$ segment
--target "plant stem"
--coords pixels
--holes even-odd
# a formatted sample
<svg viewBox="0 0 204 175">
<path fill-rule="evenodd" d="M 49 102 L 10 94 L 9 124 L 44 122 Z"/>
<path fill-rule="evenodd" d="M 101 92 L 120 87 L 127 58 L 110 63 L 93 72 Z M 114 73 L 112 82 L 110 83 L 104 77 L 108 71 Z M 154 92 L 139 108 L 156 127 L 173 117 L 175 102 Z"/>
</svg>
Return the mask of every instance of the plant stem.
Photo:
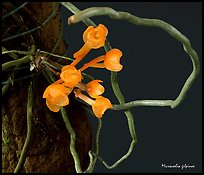
<svg viewBox="0 0 204 175">
<path fill-rule="evenodd" d="M 11 83 L 7 83 L 9 84 L 5 84 L 2 89 L 2 96 L 4 96 L 8 90 L 10 86 Z M 15 72 L 14 70 L 11 76 L 11 79 L 6 80 L 9 81 L 10 81 L 14 78 Z M 16 65 L 15 68 L 18 68 L 19 66 L 20 65 Z"/>
<path fill-rule="evenodd" d="M 11 61 L 5 62 L 7 63 L 2 64 L 2 69 L 3 71 L 8 68 L 13 66 L 18 65 L 32 61 L 33 57 L 32 55 L 35 53 L 36 49 L 35 45 L 32 45 L 30 50 L 27 52 L 26 53 L 27 55 L 22 58 Z"/>
<path fill-rule="evenodd" d="M 28 96 L 27 113 L 27 134 L 25 142 L 21 153 L 20 158 L 16 167 L 14 171 L 14 173 L 19 173 L 20 170 L 23 166 L 26 158 L 26 154 L 29 147 L 30 140 L 31 140 L 32 124 L 32 115 L 33 99 L 33 93 L 32 86 L 32 82 L 31 80 L 28 91 Z"/>
<path fill-rule="evenodd" d="M 98 119 L 98 125 L 96 133 L 95 144 L 95 153 L 94 153 L 91 151 L 89 151 L 90 162 L 88 168 L 83 172 L 86 173 L 92 173 L 94 169 L 97 159 L 97 156 L 99 153 L 99 138 L 102 125 L 102 120 L 100 119 Z M 82 106 L 85 110 L 95 117 L 95 114 L 86 106 Z M 94 155 L 96 155 L 93 159 L 92 153 Z"/>
<path fill-rule="evenodd" d="M 71 141 L 70 142 L 70 150 L 72 155 L 74 159 L 75 168 L 77 173 L 82 173 L 82 171 L 79 158 L 75 148 L 75 143 L 76 135 L 74 130 L 71 125 L 67 115 L 66 111 L 64 107 L 61 108 L 61 113 L 67 129 L 70 134 Z"/>
<path fill-rule="evenodd" d="M 13 50 L 4 50 L 3 49 L 2 54 L 7 54 L 11 53 L 20 54 L 26 55 L 30 53 L 29 51 L 25 51 Z"/>
<path fill-rule="evenodd" d="M 21 64 L 30 62 L 33 58 L 31 55 L 27 55 L 22 58 L 15 60 L 7 62 L 3 64 L 2 65 L 2 71 L 3 71 L 8 68 L 16 65 L 20 65 Z"/>
<path fill-rule="evenodd" d="M 171 108 L 173 101 L 174 100 L 135 100 L 137 101 L 132 101 L 127 103 L 121 104 L 113 104 L 113 108 L 110 109 L 114 110 L 126 110 L 134 107 L 141 106 L 170 106 Z"/>
<path fill-rule="evenodd" d="M 29 54 L 29 51 L 25 51 L 15 50 L 8 50 L 4 47 L 2 47 L 2 53 L 1 51 L 2 55 L 7 54 L 13 58 L 14 59 L 18 59 L 18 57 L 19 56 L 15 55 L 15 53 L 25 55 Z"/>
</svg>

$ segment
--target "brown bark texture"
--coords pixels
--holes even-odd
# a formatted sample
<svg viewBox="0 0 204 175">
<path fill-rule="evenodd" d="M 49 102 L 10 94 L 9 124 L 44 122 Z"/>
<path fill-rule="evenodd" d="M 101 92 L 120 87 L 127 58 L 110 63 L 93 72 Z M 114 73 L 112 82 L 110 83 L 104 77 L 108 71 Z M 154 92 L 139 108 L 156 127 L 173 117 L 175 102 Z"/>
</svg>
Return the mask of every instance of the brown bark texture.
<svg viewBox="0 0 204 175">
<path fill-rule="evenodd" d="M 24 166 L 22 167 L 21 172 L 44 173 L 52 173 L 56 172 L 61 173 L 71 173 L 75 172 L 74 161 L 69 149 L 70 135 L 66 128 L 60 112 L 56 113 L 52 112 L 48 109 L 42 96 L 44 91 L 49 84 L 40 72 L 35 78 L 31 78 L 35 80 L 32 128 L 32 134 L 31 141 Z M 27 103 L 28 89 L 30 78 L 14 82 L 14 83 L 3 97 L 2 106 L 2 173 L 10 173 L 14 171 L 21 153 L 25 140 L 27 132 L 27 125 L 26 121 L 27 109 Z M 31 29 L 42 24 L 53 11 L 58 3 L 56 2 L 30 2 L 20 10 L 2 21 L 3 32 L 2 39 Z M 3 42 L 2 46 L 9 50 L 26 50 L 27 46 L 36 45 L 38 49 L 51 52 L 60 35 L 61 28 L 60 15 L 60 8 L 58 7 L 56 15 L 45 25 L 40 29 L 24 36 Z M 85 170 L 89 163 L 88 151 L 91 149 L 91 141 L 92 137 L 91 130 L 91 124 L 84 110 L 78 102 L 74 100 L 74 94 L 69 94 L 70 103 L 66 108 L 69 119 L 76 134 L 76 150 L 79 155 L 81 162 L 82 169 Z M 19 2 L 2 2 L 2 16 L 19 6 Z M 61 55 L 65 53 L 65 49 L 62 37 L 54 53 Z M 18 71 L 16 78 L 22 77 L 30 74 L 29 70 L 23 69 Z M 8 73 L 3 72 L 3 78 L 8 77 Z M 5 56 L 4 55 L 3 60 L 10 59 Z M 50 57 L 54 62 L 56 58 Z M 28 66 L 28 64 L 23 66 Z"/>
</svg>

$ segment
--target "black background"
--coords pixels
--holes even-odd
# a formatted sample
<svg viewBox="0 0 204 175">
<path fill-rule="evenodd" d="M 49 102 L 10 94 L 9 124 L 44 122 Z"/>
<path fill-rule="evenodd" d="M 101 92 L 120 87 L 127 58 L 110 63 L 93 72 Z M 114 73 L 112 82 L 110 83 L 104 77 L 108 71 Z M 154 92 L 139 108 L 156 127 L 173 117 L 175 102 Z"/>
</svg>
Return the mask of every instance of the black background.
<svg viewBox="0 0 204 175">
<path fill-rule="evenodd" d="M 98 160 L 94 172 L 109 173 L 114 173 L 163 172 L 202 172 L 202 166 L 202 90 L 202 68 L 199 76 L 193 84 L 184 101 L 177 108 L 173 109 L 169 107 L 137 107 L 131 109 L 134 117 L 136 132 L 138 141 L 130 157 L 113 170 L 107 170 Z M 118 73 L 118 79 L 121 90 L 127 102 L 135 100 L 146 99 L 175 99 L 178 95 L 184 83 L 192 71 L 192 64 L 190 58 L 183 49 L 181 43 L 159 28 L 139 26 L 134 25 L 125 21 L 119 21 L 113 20 L 106 16 L 102 16 L 91 18 L 97 24 L 103 23 L 109 30 L 108 38 L 112 47 L 120 49 L 123 53 L 120 63 L 124 66 L 122 71 Z M 202 2 L 112 2 L 74 2 L 73 4 L 82 10 L 89 7 L 98 6 L 107 6 L 119 11 L 123 11 L 128 12 L 139 17 L 160 19 L 172 25 L 187 37 L 188 37 L 193 47 L 198 54 L 202 66 Z M 100 139 L 100 154 L 109 164 L 113 163 L 128 151 L 131 140 L 125 115 L 122 111 L 114 111 L 108 110 L 103 117 L 103 124 Z M 70 57 L 83 45 L 82 35 L 86 27 L 82 22 L 72 25 L 67 25 L 67 18 L 73 14 L 62 6 L 63 35 L 68 45 L 67 52 Z M 110 72 L 104 69 L 95 69 L 91 68 L 85 71 L 95 78 L 103 80 L 103 84 L 106 89 L 104 96 L 109 98 L 114 105 L 118 103 L 113 93 L 110 83 Z M 90 52 L 78 66 L 81 67 L 86 62 L 106 52 L 102 49 L 97 49 Z M 172 165 L 179 164 L 195 165 L 195 168 L 182 169 L 177 168 L 171 169 L 162 168 L 161 164 Z M 90 115 L 94 130 L 97 124 L 97 119 Z"/>
</svg>

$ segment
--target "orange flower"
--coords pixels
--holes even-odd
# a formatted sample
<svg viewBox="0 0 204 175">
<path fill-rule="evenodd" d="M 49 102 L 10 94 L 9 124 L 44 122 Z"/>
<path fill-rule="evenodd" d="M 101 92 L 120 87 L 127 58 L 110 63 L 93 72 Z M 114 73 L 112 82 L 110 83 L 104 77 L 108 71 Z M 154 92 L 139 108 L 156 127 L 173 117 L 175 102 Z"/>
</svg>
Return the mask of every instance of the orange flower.
<svg viewBox="0 0 204 175">
<path fill-rule="evenodd" d="M 78 84 L 81 80 L 82 78 L 81 71 L 76 69 L 74 66 L 68 65 L 66 67 L 65 65 L 62 69 L 62 73 L 60 74 L 60 78 L 64 81 L 64 85 L 70 88 L 72 88 Z"/>
<path fill-rule="evenodd" d="M 118 49 L 112 49 L 106 53 L 105 56 L 104 60 L 104 64 L 106 68 L 107 69 L 111 71 L 115 71 L 116 72 L 120 71 L 123 67 L 120 63 L 120 59 L 122 55 L 122 52 Z"/>
<path fill-rule="evenodd" d="M 47 99 L 46 100 L 46 104 L 49 109 L 54 112 L 58 112 L 61 108 L 63 106 L 59 106 L 52 103 Z"/>
<path fill-rule="evenodd" d="M 83 40 L 89 47 L 93 49 L 97 49 L 104 46 L 106 38 L 106 37 L 108 34 L 108 30 L 104 25 L 100 24 L 95 28 L 93 26 L 89 26 L 83 34 Z"/>
<path fill-rule="evenodd" d="M 46 98 L 46 103 L 49 109 L 54 112 L 58 112 L 62 106 L 65 106 L 69 104 L 68 94 L 72 92 L 71 91 L 70 89 L 65 87 L 61 84 L 52 84 L 48 86 L 45 91 L 43 95 L 43 98 Z"/>
<path fill-rule="evenodd" d="M 123 67 L 120 63 L 120 59 L 122 55 L 122 52 L 118 49 L 114 48 L 116 49 L 112 49 L 109 51 L 104 55 L 98 57 L 92 60 L 88 63 L 84 64 L 84 66 L 79 69 L 82 71 L 83 71 L 89 67 L 104 68 L 108 69 L 108 70 L 116 72 L 120 71 Z M 100 63 L 99 62 L 103 61 L 104 59 L 104 62 Z"/>
<path fill-rule="evenodd" d="M 102 118 L 103 115 L 107 109 L 112 108 L 112 106 L 111 102 L 107 98 L 100 96 L 97 98 L 95 99 L 97 100 L 93 100 L 80 92 L 80 90 L 76 91 L 78 90 L 75 91 L 75 96 L 79 98 L 87 103 L 92 106 L 92 109 L 97 118 Z"/>
<path fill-rule="evenodd" d="M 90 82 L 85 86 L 87 87 L 86 91 L 92 98 L 96 98 L 100 95 L 104 93 L 105 89 L 104 88 L 101 84 L 98 83 L 103 81 L 100 80 L 94 80 Z"/>
<path fill-rule="evenodd" d="M 86 56 L 91 49 L 97 49 L 103 46 L 104 46 L 106 38 L 107 34 L 108 36 L 108 31 L 106 27 L 104 25 L 100 24 L 95 28 L 92 26 L 90 26 L 84 31 L 83 36 L 83 40 L 85 44 L 84 44 L 82 48 L 73 55 L 76 59 L 70 64 L 74 66 L 80 61 L 80 60 Z"/>
<path fill-rule="evenodd" d="M 104 97 L 101 96 L 97 98 L 92 105 L 92 109 L 94 113 L 98 118 L 102 118 L 102 116 L 107 109 L 112 108 L 112 104 L 111 104 L 110 100 Z"/>
</svg>

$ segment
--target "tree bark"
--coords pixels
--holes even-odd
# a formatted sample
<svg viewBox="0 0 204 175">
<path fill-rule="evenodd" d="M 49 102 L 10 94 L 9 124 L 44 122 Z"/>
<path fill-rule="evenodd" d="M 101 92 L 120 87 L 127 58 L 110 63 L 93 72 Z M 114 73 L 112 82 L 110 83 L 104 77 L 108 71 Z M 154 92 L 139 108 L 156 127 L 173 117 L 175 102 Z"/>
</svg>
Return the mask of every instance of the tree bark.
<svg viewBox="0 0 204 175">
<path fill-rule="evenodd" d="M 21 172 L 43 173 L 48 172 L 54 172 L 63 173 L 61 172 L 71 173 L 75 172 L 74 162 L 69 148 L 70 136 L 66 128 L 61 115 L 60 112 L 56 113 L 51 112 L 46 106 L 45 101 L 42 97 L 44 91 L 49 84 L 46 81 L 41 72 L 35 79 L 36 85 L 34 91 L 33 122 L 32 140 L 29 147 L 26 160 Z M 27 131 L 26 118 L 27 103 L 28 87 L 30 79 L 25 79 L 14 83 L 7 93 L 3 98 L 2 111 L 2 172 L 7 173 L 13 172 L 16 166 L 25 141 Z M 14 14 L 2 21 L 3 25 L 3 38 L 5 38 L 30 29 L 43 22 L 52 13 L 58 2 L 31 2 Z M 91 148 L 91 141 L 92 137 L 91 130 L 91 124 L 80 104 L 74 100 L 74 94 L 69 94 L 70 103 L 66 108 L 70 122 L 76 133 L 76 151 L 78 152 L 83 171 L 87 168 L 89 161 L 88 152 Z M 61 28 L 60 15 L 60 11 L 58 7 L 56 15 L 44 26 L 39 30 L 25 36 L 10 40 L 2 43 L 2 45 L 8 49 L 25 49 L 25 45 L 28 46 L 35 44 L 38 49 L 51 52 L 60 35 Z M 3 16 L 20 5 L 18 3 L 4 2 L 3 4 Z M 58 46 L 56 47 L 55 54 L 61 55 L 65 53 L 65 49 L 63 40 L 61 36 Z M 20 70 L 17 77 L 21 77 L 30 74 L 30 70 Z M 56 60 L 57 59 L 52 57 L 48 59 Z M 7 60 L 6 56 L 3 60 Z"/>
</svg>

